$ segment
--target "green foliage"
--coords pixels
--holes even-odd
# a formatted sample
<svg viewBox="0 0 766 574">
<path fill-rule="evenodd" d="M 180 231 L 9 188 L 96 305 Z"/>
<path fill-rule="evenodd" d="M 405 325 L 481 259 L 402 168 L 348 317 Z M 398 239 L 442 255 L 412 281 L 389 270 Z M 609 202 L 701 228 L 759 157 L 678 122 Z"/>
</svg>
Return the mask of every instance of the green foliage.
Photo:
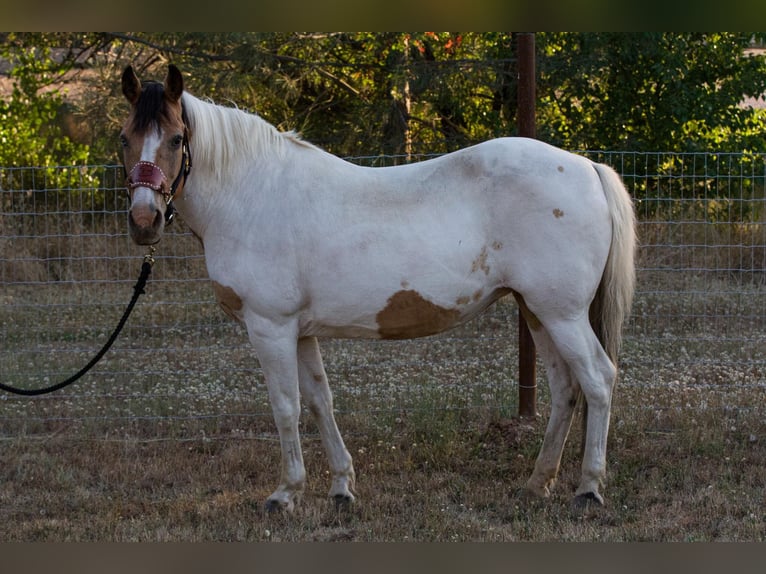
<svg viewBox="0 0 766 574">
<path fill-rule="evenodd" d="M 516 134 L 516 53 L 514 33 L 291 33 L 163 34 L 122 36 L 114 41 L 124 42 L 125 52 L 140 46 L 147 74 L 161 75 L 166 62 L 172 59 L 188 73 L 190 89 L 219 101 L 231 101 L 255 111 L 283 129 L 296 129 L 310 140 L 340 155 L 444 152 L 494 137 Z M 744 98 L 766 92 L 766 57 L 745 54 L 753 39 L 764 38 L 757 33 L 537 33 L 538 137 L 567 149 L 614 149 L 680 151 L 754 151 L 766 148 L 766 115 L 740 105 Z"/>
<path fill-rule="evenodd" d="M 540 137 L 568 149 L 613 149 L 643 151 L 732 151 L 764 150 L 766 142 L 766 115 L 740 105 L 744 96 L 761 96 L 766 90 L 766 57 L 750 57 L 745 52 L 754 37 L 754 33 L 541 33 L 537 35 L 539 48 L 538 119 Z"/>
<path fill-rule="evenodd" d="M 279 128 L 298 130 L 307 139 L 343 156 L 449 151 L 496 136 L 509 135 L 515 132 L 515 77 L 511 35 L 499 33 L 324 33 L 146 34 L 116 37 L 115 42 L 142 56 L 131 61 L 145 77 L 162 77 L 168 60 L 172 60 L 186 73 L 189 90 L 219 102 L 235 102 L 239 107 L 255 111 Z M 162 47 L 163 57 L 151 56 L 147 46 Z"/>
<path fill-rule="evenodd" d="M 0 101 L 0 166 L 41 166 L 45 168 L 41 177 L 35 178 L 36 185 L 51 188 L 65 188 L 86 183 L 94 183 L 93 177 L 85 170 L 79 169 L 75 166 L 85 166 L 89 159 L 89 150 L 87 145 L 75 143 L 63 134 L 59 121 L 60 113 L 64 102 L 59 90 L 47 88 L 55 72 L 55 65 L 51 56 L 50 46 L 43 44 L 37 47 L 19 46 L 9 42 L 3 50 L 2 56 L 10 60 L 12 67 L 10 74 L 13 84 L 12 92 L 8 98 Z M 74 166 L 71 170 L 51 169 L 56 166 Z M 0 186 L 4 177 L 0 171 Z"/>
<path fill-rule="evenodd" d="M 119 72 L 129 62 L 145 77 L 161 78 L 170 60 L 184 70 L 189 88 L 197 94 L 254 111 L 282 129 L 297 129 L 308 139 L 340 155 L 446 151 L 516 131 L 516 55 L 514 33 L 391 32 L 385 33 L 247 33 L 41 34 L 12 36 L 4 51 L 21 65 L 16 73 L 20 95 L 42 106 L 39 88 L 68 67 L 91 67 L 96 74 L 84 104 L 104 119 L 90 147 L 116 159 L 111 142 L 125 111 L 119 90 Z M 743 98 L 766 92 L 766 57 L 745 54 L 753 39 L 763 39 L 763 33 L 537 33 L 538 137 L 568 149 L 614 149 L 680 151 L 744 151 L 765 148 L 765 114 L 739 105 Z M 54 63 L 50 56 L 54 46 L 71 56 Z M 54 108 L 56 95 L 45 95 Z"/>
</svg>

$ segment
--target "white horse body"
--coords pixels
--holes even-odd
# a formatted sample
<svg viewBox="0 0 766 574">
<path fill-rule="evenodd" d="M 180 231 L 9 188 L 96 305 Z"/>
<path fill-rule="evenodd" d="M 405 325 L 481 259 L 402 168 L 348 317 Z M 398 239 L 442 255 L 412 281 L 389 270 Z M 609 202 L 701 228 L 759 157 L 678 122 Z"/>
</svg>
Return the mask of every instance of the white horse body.
<svg viewBox="0 0 766 574">
<path fill-rule="evenodd" d="M 338 500 L 353 501 L 354 469 L 333 417 L 331 396 L 316 337 L 408 338 L 435 334 L 470 319 L 501 296 L 513 292 L 527 317 L 550 380 L 552 407 L 545 440 L 527 489 L 545 497 L 556 476 L 578 394 L 583 393 L 590 409 L 579 495 L 602 503 L 598 489 L 605 472 L 605 455 L 612 387 L 617 373 L 614 358 L 633 290 L 634 221 L 630 198 L 613 170 L 537 141 L 520 138 L 497 139 L 418 164 L 384 168 L 359 167 L 278 130 L 254 115 L 204 102 L 182 91 L 181 74 L 170 70 L 164 97 L 169 106 L 182 104 L 188 123 L 194 166 L 175 200 L 182 216 L 203 242 L 209 275 L 223 310 L 244 323 L 262 366 L 282 447 L 282 479 L 267 504 L 291 509 L 304 488 L 305 474 L 298 433 L 301 394 L 316 418 L 334 479 L 329 493 Z M 130 231 L 143 242 L 156 242 L 162 230 L 160 194 L 134 183 Z M 134 108 L 125 133 L 131 136 L 141 90 L 127 69 L 122 88 Z M 165 148 L 151 135 L 125 161 L 160 162 L 144 157 Z M 158 139 L 166 142 L 165 129 L 157 118 Z"/>
<path fill-rule="evenodd" d="M 469 320 L 509 289 L 541 299 L 538 305 L 528 300 L 529 307 L 552 305 L 580 310 L 592 300 L 603 270 L 610 243 L 609 213 L 600 180 L 590 161 L 532 139 L 510 138 L 493 140 L 436 159 L 400 167 L 374 168 L 356 166 L 285 134 L 280 152 L 260 150 L 269 160 L 233 163 L 219 175 L 211 166 L 200 165 L 202 154 L 195 150 L 195 170 L 178 202 L 179 211 L 203 240 L 210 279 L 233 290 L 244 304 L 238 316 L 242 320 L 247 309 L 259 315 L 289 317 L 297 322 L 298 336 L 387 338 L 377 319 L 394 295 L 411 292 L 412 312 L 417 315 L 417 302 L 422 298 L 425 314 L 443 309 L 443 319 L 432 326 L 412 324 L 415 335 L 430 335 Z M 246 116 L 253 124 L 253 138 L 264 128 L 256 116 Z M 190 110 L 204 104 L 185 94 L 184 101 Z M 197 134 L 202 141 L 216 141 L 217 136 Z M 562 284 L 561 276 L 574 278 L 573 285 Z M 582 250 L 583 241 L 592 244 L 596 249 Z M 541 164 L 537 171 L 527 169 L 534 162 Z M 551 293 L 540 293 L 543 285 L 550 286 Z"/>
</svg>

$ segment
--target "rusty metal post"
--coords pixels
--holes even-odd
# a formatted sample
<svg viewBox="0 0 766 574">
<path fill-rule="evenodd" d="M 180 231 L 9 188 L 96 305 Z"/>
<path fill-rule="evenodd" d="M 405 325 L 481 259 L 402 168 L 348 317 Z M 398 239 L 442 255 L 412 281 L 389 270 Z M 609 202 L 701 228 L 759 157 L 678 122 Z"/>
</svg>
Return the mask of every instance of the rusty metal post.
<svg viewBox="0 0 766 574">
<path fill-rule="evenodd" d="M 535 138 L 536 134 L 535 104 L 536 96 L 535 47 L 535 33 L 517 33 L 518 93 L 517 127 L 519 136 Z M 519 346 L 519 417 L 535 417 L 537 413 L 536 356 L 535 346 L 528 325 L 521 312 L 519 312 L 518 328 Z"/>
</svg>

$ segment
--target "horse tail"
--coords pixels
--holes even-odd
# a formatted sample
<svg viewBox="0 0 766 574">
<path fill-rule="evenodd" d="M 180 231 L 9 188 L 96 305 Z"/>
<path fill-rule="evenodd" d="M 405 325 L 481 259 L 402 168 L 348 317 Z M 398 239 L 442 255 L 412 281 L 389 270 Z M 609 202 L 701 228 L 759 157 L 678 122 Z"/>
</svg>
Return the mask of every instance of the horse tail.
<svg viewBox="0 0 766 574">
<path fill-rule="evenodd" d="M 633 298 L 635 285 L 635 274 L 634 259 L 637 241 L 635 230 L 635 216 L 632 201 L 618 174 L 609 166 L 593 162 L 593 166 L 599 176 L 607 203 L 612 223 L 612 234 L 610 248 L 605 266 L 598 289 L 589 309 L 589 317 L 592 328 L 612 363 L 617 367 L 619 350 L 621 345 L 623 324 L 630 310 Z M 582 413 L 581 456 L 584 452 L 587 430 L 588 406 L 581 391 L 576 399 Z"/>
<path fill-rule="evenodd" d="M 603 164 L 592 163 L 601 181 L 611 218 L 612 228 L 611 244 L 601 281 L 589 310 L 589 316 L 592 328 L 610 359 L 616 367 L 618 353 L 621 345 L 623 324 L 630 311 L 635 287 L 635 273 L 634 258 L 637 244 L 635 216 L 632 201 L 619 175 L 611 168 Z"/>
</svg>

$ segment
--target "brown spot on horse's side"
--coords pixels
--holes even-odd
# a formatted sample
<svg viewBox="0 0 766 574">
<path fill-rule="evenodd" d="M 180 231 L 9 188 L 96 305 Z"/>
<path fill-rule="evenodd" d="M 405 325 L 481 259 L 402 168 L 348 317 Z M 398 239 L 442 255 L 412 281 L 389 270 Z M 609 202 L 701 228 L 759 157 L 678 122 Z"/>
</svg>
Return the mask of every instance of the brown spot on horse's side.
<svg viewBox="0 0 766 574">
<path fill-rule="evenodd" d="M 564 167 L 562 166 L 558 166 L 557 171 L 558 169 L 558 171 L 563 173 L 564 171 Z"/>
<path fill-rule="evenodd" d="M 564 212 L 560 209 L 557 208 L 553 210 L 553 215 L 558 219 L 564 216 Z"/>
<path fill-rule="evenodd" d="M 397 292 L 389 298 L 385 307 L 376 316 L 380 337 L 386 339 L 400 339 L 415 338 L 435 334 L 445 330 L 454 325 L 461 318 L 458 310 L 445 308 L 435 304 L 423 298 L 416 290 L 403 290 Z"/>
<path fill-rule="evenodd" d="M 503 243 L 499 241 L 494 241 L 492 244 L 492 248 L 497 251 L 502 249 L 503 247 Z"/>
<path fill-rule="evenodd" d="M 242 300 L 232 288 L 213 281 L 213 287 L 216 298 L 224 312 L 230 317 L 238 321 L 241 320 L 237 312 L 241 311 L 243 304 Z"/>
<path fill-rule="evenodd" d="M 490 268 L 487 262 L 488 256 L 488 251 L 486 246 L 484 246 L 481 251 L 478 257 L 472 262 L 471 272 L 475 273 L 479 270 L 481 270 L 487 275 L 489 274 Z"/>
<path fill-rule="evenodd" d="M 541 323 L 537 316 L 529 309 L 522 295 L 514 290 L 512 290 L 513 295 L 522 314 L 527 324 L 531 330 L 536 330 L 541 328 Z"/>
</svg>

